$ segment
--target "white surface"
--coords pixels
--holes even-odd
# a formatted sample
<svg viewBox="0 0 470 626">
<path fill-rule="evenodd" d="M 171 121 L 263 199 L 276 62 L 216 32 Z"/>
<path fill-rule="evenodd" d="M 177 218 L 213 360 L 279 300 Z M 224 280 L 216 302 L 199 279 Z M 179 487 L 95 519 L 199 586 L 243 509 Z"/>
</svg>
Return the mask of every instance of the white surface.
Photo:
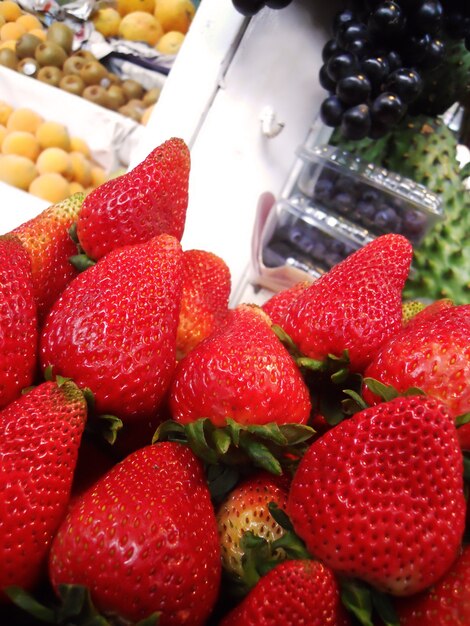
<svg viewBox="0 0 470 626">
<path fill-rule="evenodd" d="M 148 133 L 130 160 L 136 165 L 157 145 L 171 136 L 181 136 L 190 145 L 192 161 L 187 219 L 182 247 L 209 250 L 221 256 L 230 268 L 235 292 L 240 292 L 239 283 L 244 280 L 250 259 L 251 237 L 258 197 L 266 190 L 278 196 L 295 160 L 295 150 L 305 139 L 325 94 L 318 82 L 322 48 L 329 35 L 326 27 L 338 5 L 334 0 L 325 7 L 313 7 L 310 0 L 296 0 L 283 10 L 264 9 L 249 21 L 236 12 L 230 0 L 203 0 L 148 125 Z M 268 106 L 276 121 L 283 124 L 282 130 L 271 139 L 263 135 L 261 118 Z"/>
</svg>

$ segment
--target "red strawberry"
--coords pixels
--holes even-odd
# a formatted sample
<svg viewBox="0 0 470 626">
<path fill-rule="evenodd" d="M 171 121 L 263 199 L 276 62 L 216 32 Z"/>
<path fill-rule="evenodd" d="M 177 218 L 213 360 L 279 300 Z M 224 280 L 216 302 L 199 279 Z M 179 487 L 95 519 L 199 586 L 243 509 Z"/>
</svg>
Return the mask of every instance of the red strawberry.
<svg viewBox="0 0 470 626">
<path fill-rule="evenodd" d="M 101 185 L 87 195 L 80 212 L 77 228 L 77 233 L 80 244 L 90 258 L 98 260 L 112 250 L 125 245 L 142 243 L 160 234 L 169 234 L 180 240 L 183 234 L 186 216 L 190 167 L 190 153 L 183 139 L 172 138 L 157 147 L 135 168 L 121 176 L 110 180 Z"/>
<path fill-rule="evenodd" d="M 19 396 L 22 389 L 32 384 L 36 370 L 38 333 L 37 326 L 36 306 L 34 298 L 30 260 L 27 253 L 16 238 L 8 235 L 0 238 L 0 298 L 2 305 L 0 311 L 0 408 L 4 407 L 10 402 Z"/>
<path fill-rule="evenodd" d="M 283 290 L 275 294 L 262 305 L 262 309 L 266 312 L 274 324 L 283 325 L 286 315 L 288 311 L 300 294 L 311 285 L 312 282 L 302 281 L 297 283 L 296 283 L 291 287 Z"/>
<path fill-rule="evenodd" d="M 281 477 L 274 476 L 266 472 L 260 472 L 239 483 L 228 495 L 217 511 L 217 521 L 222 554 L 222 561 L 224 569 L 231 574 L 237 577 L 243 578 L 243 567 L 242 558 L 244 551 L 240 543 L 243 536 L 248 531 L 271 542 L 283 535 L 285 531 L 272 517 L 268 508 L 270 502 L 276 503 L 281 510 L 286 508 L 289 483 L 285 476 Z"/>
<path fill-rule="evenodd" d="M 110 253 L 96 264 L 80 274 L 66 289 L 54 305 L 45 322 L 40 343 L 40 354 L 43 368 L 52 365 L 55 373 L 72 378 L 80 387 L 89 387 L 95 395 L 97 413 L 111 413 L 125 420 L 149 417 L 155 413 L 171 380 L 176 361 L 176 334 L 181 293 L 181 247 L 176 238 L 162 234 L 146 243 L 123 247 Z"/>
<path fill-rule="evenodd" d="M 417 387 L 447 404 L 452 413 L 456 416 L 470 411 L 470 305 L 438 307 L 436 312 L 427 314 L 425 309 L 409 322 L 405 329 L 386 343 L 365 371 L 365 376 L 376 379 L 403 392 L 412 387 Z M 364 392 L 365 399 L 370 403 L 379 401 L 367 388 Z"/>
<path fill-rule="evenodd" d="M 220 626 L 285 626 L 298 626 L 302 624 L 310 626 L 348 626 L 350 622 L 341 604 L 338 586 L 333 574 L 326 566 L 317 561 L 309 560 L 289 560 L 279 564 L 267 574 L 263 576 L 242 602 L 236 607 L 221 621 Z"/>
<path fill-rule="evenodd" d="M 178 364 L 170 391 L 169 403 L 173 418 L 183 425 L 207 416 L 215 426 L 225 426 L 227 416 L 242 424 L 293 423 L 307 423 L 311 406 L 308 390 L 293 359 L 271 329 L 268 319 L 258 306 L 242 305 L 233 311 L 225 325 L 199 344 Z"/>
<path fill-rule="evenodd" d="M 454 424 L 446 406 L 434 398 L 419 396 L 401 397 L 362 411 L 329 431 L 312 444 L 302 459 L 292 482 L 287 509 L 297 534 L 304 540 L 310 553 L 320 559 L 339 574 L 362 579 L 383 591 L 398 595 L 413 594 L 434 583 L 446 572 L 457 555 L 464 530 L 466 505 L 463 493 L 463 462 Z"/>
<path fill-rule="evenodd" d="M 70 227 L 76 222 L 84 197 L 84 193 L 76 193 L 69 198 L 51 206 L 35 217 L 12 231 L 20 240 L 30 255 L 32 270 L 34 291 L 37 303 L 39 320 L 42 321 L 55 300 L 65 287 L 78 273 L 68 259 L 77 252 L 77 248 L 69 234 Z"/>
<path fill-rule="evenodd" d="M 84 397 L 74 383 L 67 381 L 60 385 L 51 381 L 43 383 L 12 403 L 0 413 L 0 558 L 2 565 L 0 569 L 0 590 L 11 585 L 18 585 L 26 589 L 34 588 L 45 571 L 46 560 L 53 537 L 65 514 L 69 499 L 78 450 L 87 415 L 87 407 Z"/>
<path fill-rule="evenodd" d="M 172 442 L 147 446 L 135 452 L 117 465 L 75 504 L 60 527 L 52 546 L 50 560 L 50 578 L 55 588 L 63 582 L 88 586 L 95 606 L 100 610 L 134 622 L 144 618 L 157 611 L 161 611 L 159 626 L 202 626 L 211 612 L 218 593 L 221 568 L 215 515 L 201 464 L 188 447 Z"/>
<path fill-rule="evenodd" d="M 401 328 L 402 310 L 402 290 L 409 271 L 412 254 L 411 244 L 401 235 L 390 234 L 381 236 L 348 257 L 301 292 L 289 308 L 284 320 L 274 319 L 291 337 L 302 353 L 314 359 L 323 360 L 329 353 L 341 357 L 344 350 L 348 349 L 352 371 L 362 371 L 372 359 L 383 343 Z"/>
<path fill-rule="evenodd" d="M 457 433 L 461 449 L 466 451 L 470 451 L 470 422 L 468 422 L 457 429 Z"/>
<path fill-rule="evenodd" d="M 229 268 L 221 258 L 212 253 L 201 250 L 186 250 L 183 255 L 183 288 L 177 339 L 177 352 L 178 358 L 182 358 L 201 341 L 222 325 L 227 317 L 229 300 L 231 288 L 231 278 Z"/>
<path fill-rule="evenodd" d="M 426 591 L 406 599 L 401 599 L 396 608 L 400 621 L 400 626 L 468 626 L 470 622 L 470 544 L 463 548 L 462 552 L 450 569 L 436 584 Z"/>
</svg>

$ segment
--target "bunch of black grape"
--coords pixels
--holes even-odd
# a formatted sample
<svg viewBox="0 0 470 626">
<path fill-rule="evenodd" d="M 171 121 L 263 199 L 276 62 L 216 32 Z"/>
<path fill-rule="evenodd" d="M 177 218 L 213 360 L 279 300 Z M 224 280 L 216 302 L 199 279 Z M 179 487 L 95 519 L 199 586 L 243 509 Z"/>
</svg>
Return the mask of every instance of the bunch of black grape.
<svg viewBox="0 0 470 626">
<path fill-rule="evenodd" d="M 399 123 L 407 113 L 416 114 L 422 112 L 414 105 L 423 88 L 423 76 L 443 62 L 446 51 L 445 41 L 449 38 L 464 39 L 470 46 L 470 0 L 357 0 L 351 9 L 344 9 L 336 15 L 333 26 L 334 37 L 325 44 L 322 53 L 323 63 L 319 76 L 320 83 L 330 94 L 321 105 L 321 118 L 326 125 L 338 128 L 346 139 L 357 140 L 367 137 L 376 138 L 383 136 Z"/>
<path fill-rule="evenodd" d="M 232 0 L 232 3 L 235 9 L 242 14 L 249 17 L 253 16 L 266 6 L 273 9 L 281 9 L 287 7 L 293 0 Z"/>
</svg>

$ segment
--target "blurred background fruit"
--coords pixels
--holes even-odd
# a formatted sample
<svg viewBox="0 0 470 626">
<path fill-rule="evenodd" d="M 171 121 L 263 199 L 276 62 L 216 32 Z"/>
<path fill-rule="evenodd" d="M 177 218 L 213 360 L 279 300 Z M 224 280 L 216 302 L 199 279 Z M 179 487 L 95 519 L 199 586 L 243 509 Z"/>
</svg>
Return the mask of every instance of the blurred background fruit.
<svg viewBox="0 0 470 626">
<path fill-rule="evenodd" d="M 80 137 L 71 136 L 66 126 L 53 120 L 45 119 L 35 111 L 27 107 L 15 108 L 0 100 L 0 181 L 21 189 L 52 203 L 59 202 L 77 191 L 83 191 L 87 193 L 107 180 L 108 176 L 104 169 L 94 161 L 90 148 L 86 140 Z"/>
</svg>

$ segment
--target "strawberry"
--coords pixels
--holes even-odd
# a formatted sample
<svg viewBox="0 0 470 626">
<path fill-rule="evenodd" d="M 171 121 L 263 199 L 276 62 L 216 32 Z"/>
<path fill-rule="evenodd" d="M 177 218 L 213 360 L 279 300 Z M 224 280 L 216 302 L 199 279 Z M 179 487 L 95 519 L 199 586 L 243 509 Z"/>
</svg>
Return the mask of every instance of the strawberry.
<svg viewBox="0 0 470 626">
<path fill-rule="evenodd" d="M 309 552 L 341 575 L 360 578 L 380 590 L 396 595 L 411 595 L 434 583 L 447 571 L 458 553 L 464 530 L 466 505 L 463 490 L 463 461 L 454 424 L 446 406 L 435 398 L 406 395 L 361 411 L 330 430 L 312 444 L 301 460 L 293 479 L 288 501 L 287 511 L 296 532 L 304 541 Z"/>
<path fill-rule="evenodd" d="M 296 283 L 291 287 L 285 289 L 271 296 L 261 307 L 270 318 L 273 323 L 281 325 L 283 324 L 288 310 L 293 304 L 299 295 L 303 293 L 306 288 L 310 286 L 311 283 L 306 281 L 302 281 Z"/>
<path fill-rule="evenodd" d="M 313 626 L 347 626 L 351 623 L 341 603 L 338 585 L 331 570 L 317 560 L 287 560 L 279 564 L 263 577 L 240 604 L 230 611 L 220 623 L 220 626 L 282 626 L 297 626 L 301 624 Z"/>
<path fill-rule="evenodd" d="M 293 340 L 304 355 L 317 360 L 322 360 L 329 354 L 341 357 L 345 350 L 349 351 L 351 371 L 363 371 L 384 342 L 401 328 L 402 310 L 402 290 L 409 272 L 412 254 L 411 244 L 401 235 L 391 234 L 381 236 L 351 255 L 298 294 L 289 308 L 283 319 L 273 319 Z"/>
<path fill-rule="evenodd" d="M 40 340 L 40 357 L 43 368 L 53 366 L 54 373 L 72 378 L 80 387 L 88 387 L 94 393 L 97 413 L 112 413 L 124 420 L 150 417 L 155 413 L 171 380 L 176 361 L 176 334 L 181 293 L 181 246 L 173 236 L 161 235 L 146 243 L 117 249 L 77 276 L 67 287 L 52 308 L 44 324 Z"/>
<path fill-rule="evenodd" d="M 248 531 L 259 537 L 262 537 L 271 543 L 284 534 L 284 530 L 272 517 L 268 508 L 269 502 L 274 502 L 282 510 L 286 509 L 289 482 L 285 476 L 277 477 L 263 471 L 242 481 L 232 490 L 218 508 L 217 515 L 217 521 L 222 554 L 222 562 L 225 571 L 236 577 L 244 578 L 244 571 L 242 559 L 244 551 L 240 543 L 242 538 Z"/>
<path fill-rule="evenodd" d="M 190 166 L 190 153 L 183 139 L 171 138 L 153 150 L 142 162 L 129 172 L 102 184 L 88 194 L 81 209 L 77 225 L 77 234 L 80 245 L 91 259 L 98 260 L 112 250 L 125 245 L 142 243 L 160 234 L 169 234 L 181 241 L 184 229 L 188 199 L 188 190 Z"/>
<path fill-rule="evenodd" d="M 446 574 L 429 589 L 409 598 L 400 599 L 396 607 L 400 622 L 400 626 L 468 626 L 470 622 L 470 545 L 466 545 L 458 558 Z"/>
<path fill-rule="evenodd" d="M 365 376 L 376 379 L 385 384 L 392 386 L 401 393 L 412 387 L 416 387 L 446 403 L 454 416 L 462 414 L 470 411 L 470 305 L 446 306 L 437 306 L 435 302 L 434 314 L 425 309 L 409 322 L 402 332 L 393 337 L 385 344 L 365 371 Z M 367 387 L 364 391 L 364 397 L 368 403 L 378 402 L 376 398 Z"/>
<path fill-rule="evenodd" d="M 76 221 L 85 196 L 81 193 L 76 193 L 69 198 L 51 206 L 35 217 L 21 225 L 12 231 L 20 240 L 30 255 L 31 261 L 35 297 L 37 302 L 38 318 L 42 321 L 55 300 L 69 282 L 79 273 L 70 262 L 69 258 L 77 252 L 77 248 L 69 234 L 69 229 Z"/>
<path fill-rule="evenodd" d="M 13 236 L 5 235 L 0 238 L 0 297 L 2 304 L 0 311 L 0 409 L 18 397 L 23 388 L 32 384 L 36 370 L 38 333 L 37 326 L 36 304 L 34 298 L 30 259 L 19 241 Z"/>
<path fill-rule="evenodd" d="M 129 456 L 110 471 L 72 507 L 57 533 L 52 546 L 49 567 L 52 584 L 56 589 L 61 583 L 85 585 L 89 589 L 95 606 L 104 613 L 111 613 L 123 620 L 139 621 L 155 612 L 161 612 L 159 626 L 202 626 L 211 612 L 218 594 L 221 567 L 215 515 L 201 463 L 187 447 L 175 442 L 166 442 L 142 448 Z"/>
<path fill-rule="evenodd" d="M 308 390 L 293 359 L 271 329 L 269 319 L 258 306 L 242 305 L 232 311 L 226 324 L 199 344 L 178 364 L 170 390 L 169 403 L 174 420 L 185 425 L 203 417 L 208 417 L 215 426 L 224 426 L 228 417 L 241 424 L 293 423 L 306 424 L 311 406 Z"/>
<path fill-rule="evenodd" d="M 186 250 L 183 255 L 183 287 L 177 338 L 177 352 L 178 358 L 182 358 L 203 339 L 223 324 L 228 312 L 228 305 L 231 288 L 231 278 L 229 268 L 221 258 L 212 253 L 201 250 Z"/>
<path fill-rule="evenodd" d="M 0 590 L 12 585 L 18 585 L 29 590 L 37 584 L 45 570 L 48 552 L 54 535 L 65 514 L 69 499 L 78 450 L 87 415 L 87 406 L 83 395 L 74 383 L 66 381 L 61 384 L 49 380 L 34 388 L 0 412 L 0 557 L 2 564 L 0 571 Z"/>
</svg>

